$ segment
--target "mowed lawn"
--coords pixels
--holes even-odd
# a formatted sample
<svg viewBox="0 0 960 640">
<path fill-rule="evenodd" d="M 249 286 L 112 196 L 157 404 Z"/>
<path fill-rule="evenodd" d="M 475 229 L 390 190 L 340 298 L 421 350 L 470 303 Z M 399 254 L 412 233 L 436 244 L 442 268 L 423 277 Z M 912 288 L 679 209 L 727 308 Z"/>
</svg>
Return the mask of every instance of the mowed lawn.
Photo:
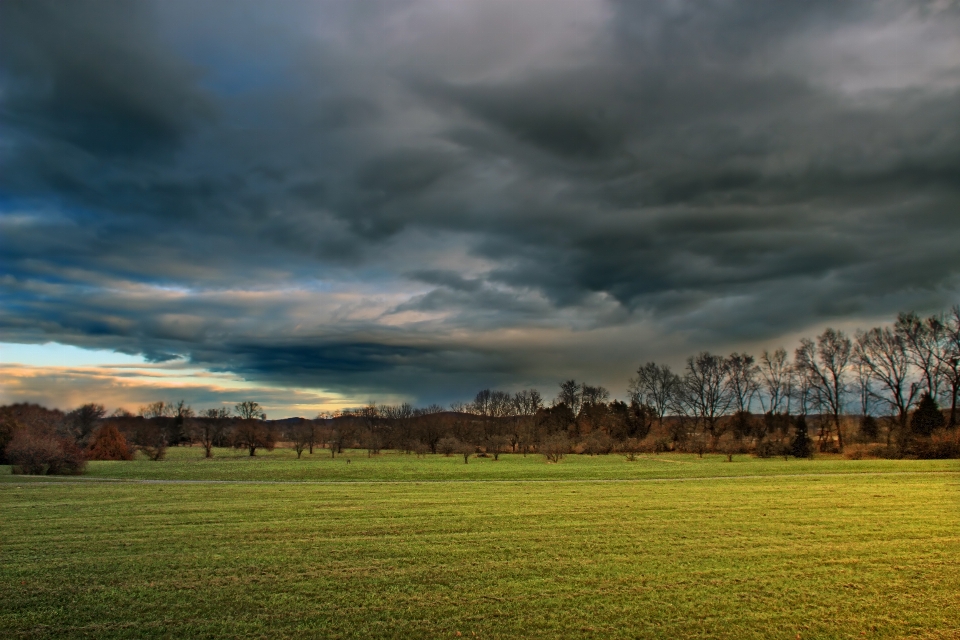
<svg viewBox="0 0 960 640">
<path fill-rule="evenodd" d="M 354 456 L 344 476 L 320 472 L 320 460 L 297 461 L 280 452 L 254 461 L 227 458 L 199 463 L 178 452 L 171 461 L 93 464 L 91 476 L 134 478 L 208 463 L 200 475 L 236 465 L 251 479 L 333 479 L 341 482 L 223 483 L 46 482 L 6 475 L 0 489 L 0 637 L 433 637 L 758 638 L 958 638 L 960 633 L 960 468 L 957 462 L 778 461 L 671 456 L 628 463 L 618 456 L 572 457 L 550 466 L 537 457 L 507 456 L 499 461 L 384 456 L 370 460 Z M 426 482 L 409 481 L 399 464 L 419 467 Z M 481 477 L 444 476 L 462 468 L 486 469 Z"/>
<path fill-rule="evenodd" d="M 325 482 L 380 481 L 421 481 L 598 480 L 663 479 L 701 477 L 735 477 L 754 475 L 902 472 L 960 471 L 960 461 L 874 460 L 848 461 L 839 456 L 822 456 L 812 460 L 772 458 L 763 459 L 737 454 L 731 464 L 723 455 L 664 454 L 640 456 L 635 462 L 629 462 L 621 455 L 569 455 L 559 464 L 548 464 L 541 455 L 502 455 L 499 459 L 471 457 L 467 465 L 461 456 L 426 455 L 422 457 L 391 451 L 370 458 L 363 450 L 349 451 L 332 459 L 327 450 L 318 449 L 312 456 L 305 452 L 299 460 L 291 449 L 260 450 L 252 459 L 245 450 L 216 449 L 213 459 L 205 459 L 200 447 L 175 447 L 168 450 L 167 459 L 157 462 L 148 460 L 140 454 L 133 462 L 91 462 L 82 480 L 167 480 Z M 9 467 L 0 467 L 0 482 L 29 482 L 31 478 L 9 475 Z M 41 478 L 48 482 L 58 478 Z"/>
</svg>

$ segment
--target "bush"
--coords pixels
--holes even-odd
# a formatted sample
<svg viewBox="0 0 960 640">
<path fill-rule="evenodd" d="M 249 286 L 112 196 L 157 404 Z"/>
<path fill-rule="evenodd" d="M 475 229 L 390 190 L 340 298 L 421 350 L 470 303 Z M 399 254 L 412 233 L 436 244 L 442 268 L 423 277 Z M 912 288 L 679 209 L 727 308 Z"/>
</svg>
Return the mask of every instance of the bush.
<svg viewBox="0 0 960 640">
<path fill-rule="evenodd" d="M 923 437 L 928 437 L 932 435 L 934 431 L 944 426 L 945 420 L 935 401 L 930 395 L 925 393 L 922 397 L 917 408 L 911 417 L 910 428 L 915 435 Z"/>
<path fill-rule="evenodd" d="M 869 447 L 862 444 L 846 445 L 843 456 L 847 459 L 852 460 L 861 460 L 870 457 Z"/>
<path fill-rule="evenodd" d="M 883 459 L 899 459 L 903 457 L 899 447 L 883 444 L 874 444 L 867 447 L 865 452 L 867 456 Z"/>
<path fill-rule="evenodd" d="M 597 429 L 589 434 L 583 443 L 583 452 L 591 455 L 595 455 L 599 454 L 604 455 L 609 454 L 613 449 L 615 444 L 612 438 L 606 433 Z"/>
<path fill-rule="evenodd" d="M 133 456 L 126 439 L 112 423 L 107 423 L 100 427 L 94 434 L 87 452 L 87 460 L 132 460 Z"/>
<path fill-rule="evenodd" d="M 660 437 L 654 440 L 653 447 L 653 453 L 663 453 L 671 451 L 673 442 L 669 437 L 663 436 L 665 437 Z"/>
<path fill-rule="evenodd" d="M 789 445 L 778 442 L 768 440 L 764 440 L 757 444 L 755 452 L 756 456 L 762 458 L 769 458 L 792 455 L 792 450 Z"/>
<path fill-rule="evenodd" d="M 644 452 L 644 445 L 642 441 L 636 438 L 628 438 L 617 447 L 617 450 L 625 456 L 628 461 L 635 461 L 638 454 Z"/>
<path fill-rule="evenodd" d="M 565 433 L 557 433 L 544 439 L 539 448 L 540 451 L 545 457 L 548 462 L 558 462 L 571 450 L 571 444 Z"/>
<path fill-rule="evenodd" d="M 16 432 L 23 429 L 15 419 L 9 417 L 0 418 L 0 464 L 10 464 L 6 452 L 7 447 L 13 438 Z"/>
<path fill-rule="evenodd" d="M 15 473 L 34 475 L 79 475 L 85 470 L 86 462 L 83 452 L 76 444 L 67 439 L 48 434 L 36 434 L 23 430 L 16 432 L 7 447 L 7 455 Z"/>
<path fill-rule="evenodd" d="M 792 455 L 797 458 L 809 458 L 813 456 L 812 441 L 808 434 L 805 416 L 799 415 L 795 420 L 795 435 L 790 447 Z"/>
<path fill-rule="evenodd" d="M 960 458 L 960 432 L 954 432 L 952 433 L 936 433 L 929 438 L 918 439 L 914 444 L 914 452 L 917 457 L 923 459 L 953 459 Z"/>
<path fill-rule="evenodd" d="M 447 436 L 439 440 L 437 444 L 437 451 L 447 457 L 448 457 L 458 450 L 460 444 L 458 439 L 453 437 Z"/>
<path fill-rule="evenodd" d="M 875 417 L 868 415 L 866 415 L 861 418 L 859 428 L 859 435 L 864 441 L 871 442 L 875 441 L 878 439 L 880 432 L 879 423 Z"/>
</svg>

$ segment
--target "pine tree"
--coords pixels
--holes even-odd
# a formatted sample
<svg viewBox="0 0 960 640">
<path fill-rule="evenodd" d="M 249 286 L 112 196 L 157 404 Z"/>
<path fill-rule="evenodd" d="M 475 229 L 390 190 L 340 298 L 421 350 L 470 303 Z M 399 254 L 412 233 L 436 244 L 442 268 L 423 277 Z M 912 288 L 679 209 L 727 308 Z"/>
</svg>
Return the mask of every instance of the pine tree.
<svg viewBox="0 0 960 640">
<path fill-rule="evenodd" d="M 133 460 L 133 454 L 128 445 L 126 439 L 116 426 L 108 422 L 102 426 L 95 434 L 87 453 L 87 458 L 91 460 Z"/>
<path fill-rule="evenodd" d="M 945 420 L 936 402 L 929 394 L 925 393 L 922 397 L 911 419 L 910 428 L 913 434 L 924 437 L 929 437 L 935 430 L 944 426 Z"/>
<path fill-rule="evenodd" d="M 795 435 L 791 443 L 791 454 L 797 458 L 810 458 L 812 455 L 812 442 L 808 435 L 808 431 L 804 415 L 798 415 L 795 420 Z"/>
</svg>

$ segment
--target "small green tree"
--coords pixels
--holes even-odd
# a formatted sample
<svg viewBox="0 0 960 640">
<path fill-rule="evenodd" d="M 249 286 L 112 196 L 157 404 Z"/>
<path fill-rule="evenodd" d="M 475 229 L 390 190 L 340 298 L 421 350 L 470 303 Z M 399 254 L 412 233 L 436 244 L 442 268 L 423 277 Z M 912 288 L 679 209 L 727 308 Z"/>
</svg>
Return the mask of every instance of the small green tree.
<svg viewBox="0 0 960 640">
<path fill-rule="evenodd" d="M 923 437 L 929 437 L 936 429 L 941 428 L 945 425 L 945 419 L 936 402 L 929 394 L 925 393 L 922 397 L 910 421 L 910 430 L 915 435 Z"/>
<path fill-rule="evenodd" d="M 875 417 L 868 415 L 864 415 L 860 421 L 859 431 L 862 439 L 870 442 L 874 442 L 879 438 L 880 430 L 879 423 Z"/>
<path fill-rule="evenodd" d="M 791 454 L 797 458 L 810 458 L 812 455 L 812 442 L 809 436 L 804 414 L 796 417 L 794 426 L 795 434 L 790 446 Z"/>
</svg>

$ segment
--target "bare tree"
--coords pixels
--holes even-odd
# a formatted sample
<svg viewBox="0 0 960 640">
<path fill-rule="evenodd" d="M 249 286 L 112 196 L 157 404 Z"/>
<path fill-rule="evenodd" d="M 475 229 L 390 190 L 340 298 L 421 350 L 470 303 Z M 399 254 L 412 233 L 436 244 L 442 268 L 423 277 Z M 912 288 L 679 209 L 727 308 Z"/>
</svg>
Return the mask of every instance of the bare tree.
<svg viewBox="0 0 960 640">
<path fill-rule="evenodd" d="M 273 450 L 276 441 L 272 428 L 266 423 L 260 420 L 246 419 L 241 419 L 234 428 L 233 439 L 234 437 L 234 447 L 247 449 L 251 457 L 256 456 L 256 451 L 261 448 L 269 450 Z"/>
<path fill-rule="evenodd" d="M 672 372 L 668 365 L 658 365 L 652 361 L 638 368 L 636 377 L 630 380 L 629 392 L 632 400 L 638 405 L 651 407 L 654 411 L 660 427 L 662 427 L 664 416 L 673 403 L 675 394 L 678 392 L 681 381 L 680 377 Z"/>
<path fill-rule="evenodd" d="M 686 407 L 710 436 L 711 440 L 711 449 L 715 449 L 723 431 L 719 418 L 727 413 L 734 401 L 728 383 L 729 370 L 726 361 L 723 357 L 706 352 L 702 352 L 695 357 L 688 358 L 686 375 L 683 379 L 683 393 Z"/>
<path fill-rule="evenodd" d="M 544 406 L 543 400 L 540 392 L 535 389 L 518 391 L 513 397 L 514 415 L 528 416 L 533 415 Z"/>
<path fill-rule="evenodd" d="M 758 376 L 760 371 L 752 355 L 733 353 L 726 360 L 725 365 L 727 369 L 727 381 L 736 411 L 741 414 L 750 413 L 753 398 L 759 390 Z"/>
<path fill-rule="evenodd" d="M 860 411 L 860 415 L 865 417 L 871 415 L 873 406 L 874 395 L 875 396 L 872 385 L 872 372 L 870 368 L 859 355 L 860 348 L 859 345 L 855 348 L 855 353 L 853 359 L 854 368 L 856 375 L 856 390 Z"/>
<path fill-rule="evenodd" d="M 343 431 L 334 424 L 327 431 L 325 440 L 331 454 L 331 458 L 335 458 L 338 453 L 342 452 L 343 440 L 344 440 Z"/>
<path fill-rule="evenodd" d="M 492 393 L 490 389 L 483 389 L 477 393 L 473 401 L 470 406 L 469 411 L 482 416 L 486 416 L 490 415 L 490 407 L 491 395 Z"/>
<path fill-rule="evenodd" d="M 493 435 L 488 439 L 487 446 L 487 452 L 492 454 L 494 457 L 494 461 L 499 460 L 499 455 L 509 450 L 511 443 L 510 437 L 503 435 Z"/>
<path fill-rule="evenodd" d="M 601 386 L 593 386 L 582 383 L 581 390 L 581 409 L 585 406 L 593 406 L 605 403 L 609 400 L 610 394 L 608 390 Z"/>
<path fill-rule="evenodd" d="M 791 385 L 792 368 L 787 360 L 787 353 L 782 347 L 777 349 L 771 354 L 766 349 L 762 352 L 759 369 L 765 393 L 761 395 L 761 404 L 765 412 L 776 414 L 782 412 L 789 399 L 789 392 Z M 766 403 L 763 402 L 765 395 Z"/>
<path fill-rule="evenodd" d="M 931 317 L 924 320 L 913 312 L 899 314 L 894 327 L 894 332 L 901 338 L 912 364 L 920 373 L 925 391 L 934 400 L 940 396 L 940 387 L 942 382 L 941 367 L 948 345 L 944 335 L 944 325 L 937 317 Z"/>
<path fill-rule="evenodd" d="M 203 413 L 200 418 L 192 422 L 193 432 L 193 436 L 203 447 L 205 451 L 205 458 L 213 458 L 212 449 L 215 443 L 222 438 L 225 427 L 226 420 L 229 419 L 230 413 L 229 409 L 223 408 L 210 408 Z"/>
<path fill-rule="evenodd" d="M 312 438 L 311 431 L 311 427 L 312 421 L 300 419 L 290 427 L 288 434 L 290 441 L 294 444 L 294 449 L 297 454 L 297 458 L 300 459 L 303 451 L 307 449 L 310 444 Z"/>
<path fill-rule="evenodd" d="M 506 392 L 496 390 L 491 392 L 489 400 L 489 404 L 488 415 L 492 417 L 507 417 L 513 414 L 513 399 L 512 395 Z"/>
<path fill-rule="evenodd" d="M 841 421 L 848 392 L 849 365 L 853 350 L 852 341 L 841 331 L 828 328 L 817 339 L 816 343 L 807 338 L 801 339 L 801 346 L 795 351 L 795 360 L 797 368 L 821 409 L 829 414 L 836 429 L 838 450 L 842 451 L 844 444 Z M 821 420 L 820 442 L 823 447 L 829 434 L 825 428 L 825 422 Z"/>
<path fill-rule="evenodd" d="M 877 391 L 870 390 L 872 395 L 896 413 L 901 444 L 905 444 L 905 439 L 908 435 L 908 424 L 909 410 L 919 395 L 923 386 L 921 382 L 913 379 L 913 373 L 906 338 L 900 333 L 886 327 L 872 329 L 867 332 L 858 334 L 855 355 L 856 360 L 866 369 L 879 388 Z"/>
<path fill-rule="evenodd" d="M 163 401 L 158 401 L 139 408 L 139 415 L 149 419 L 167 417 L 171 414 L 171 408 Z"/>
<path fill-rule="evenodd" d="M 463 456 L 464 464 L 468 464 L 470 456 L 476 453 L 476 447 L 473 443 L 466 440 L 459 440 L 456 449 L 459 454 Z"/>
<path fill-rule="evenodd" d="M 176 445 L 190 440 L 190 422 L 194 415 L 192 408 L 181 399 L 171 409 L 171 414 L 173 419 L 170 424 L 170 433 L 169 442 Z"/>
<path fill-rule="evenodd" d="M 76 444 L 82 447 L 86 446 L 94 432 L 106 413 L 104 406 L 100 404 L 88 403 L 72 411 L 66 415 L 64 422 L 69 436 L 72 437 Z"/>
<path fill-rule="evenodd" d="M 447 436 L 440 439 L 437 444 L 437 451 L 447 457 L 448 457 L 458 450 L 460 442 L 457 438 L 451 436 Z"/>
<path fill-rule="evenodd" d="M 960 306 L 954 306 L 946 317 L 938 321 L 941 325 L 940 332 L 945 346 L 940 354 L 940 369 L 945 378 L 945 384 L 949 387 L 948 400 L 950 407 L 950 413 L 947 425 L 951 429 L 957 425 L 958 396 L 960 396 Z"/>
<path fill-rule="evenodd" d="M 266 416 L 261 407 L 256 401 L 245 401 L 235 405 L 236 414 L 243 420 L 265 420 Z"/>
<path fill-rule="evenodd" d="M 564 404 L 573 412 L 574 416 L 579 414 L 582 404 L 582 389 L 580 384 L 574 380 L 568 380 L 560 383 L 560 392 L 555 400 L 555 404 Z"/>
<path fill-rule="evenodd" d="M 518 391 L 513 398 L 513 411 L 514 419 L 513 423 L 512 446 L 525 454 L 531 434 L 534 417 L 544 406 L 543 400 L 539 391 L 535 389 Z"/>
<path fill-rule="evenodd" d="M 540 446 L 539 450 L 545 457 L 548 462 L 559 462 L 570 450 L 571 443 L 565 434 L 558 432 L 544 438 Z"/>
</svg>

